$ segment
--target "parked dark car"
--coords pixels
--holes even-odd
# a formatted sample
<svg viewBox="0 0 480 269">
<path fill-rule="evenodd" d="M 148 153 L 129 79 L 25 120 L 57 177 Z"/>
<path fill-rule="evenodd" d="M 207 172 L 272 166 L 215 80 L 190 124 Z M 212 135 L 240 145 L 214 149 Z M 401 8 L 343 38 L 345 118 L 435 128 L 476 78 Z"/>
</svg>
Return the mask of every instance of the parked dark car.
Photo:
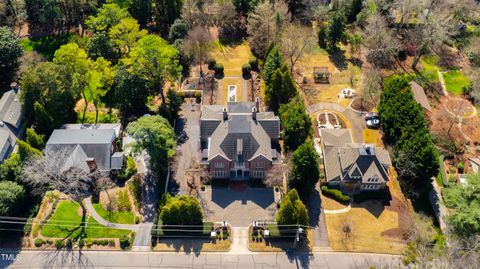
<svg viewBox="0 0 480 269">
<path fill-rule="evenodd" d="M 379 116 L 377 112 L 370 112 L 366 114 L 365 119 L 366 123 L 368 128 L 379 128 L 380 126 L 380 120 Z"/>
</svg>

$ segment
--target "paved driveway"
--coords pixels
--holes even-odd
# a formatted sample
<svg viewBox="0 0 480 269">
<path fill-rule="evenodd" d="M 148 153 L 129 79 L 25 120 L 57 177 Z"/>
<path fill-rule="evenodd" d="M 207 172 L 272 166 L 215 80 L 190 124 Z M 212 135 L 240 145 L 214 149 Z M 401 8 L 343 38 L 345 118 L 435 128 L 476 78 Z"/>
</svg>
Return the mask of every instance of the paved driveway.
<svg viewBox="0 0 480 269">
<path fill-rule="evenodd" d="M 200 159 L 200 128 L 199 124 L 200 114 L 200 105 L 195 103 L 191 103 L 188 101 L 182 105 L 181 120 L 177 121 L 179 125 L 175 127 L 177 131 L 182 130 L 186 133 L 187 139 L 184 143 L 177 146 L 177 154 L 179 154 L 176 165 L 176 171 L 173 177 L 175 181 L 170 183 L 169 190 L 173 192 L 178 192 L 181 194 L 188 194 L 189 189 L 185 177 L 185 172 L 190 166 L 192 159 L 196 159 L 199 163 Z M 179 190 L 172 190 L 172 188 L 176 188 L 178 186 Z M 177 186 L 171 186 L 176 184 Z"/>
<path fill-rule="evenodd" d="M 347 108 L 335 103 L 317 103 L 307 107 L 307 113 L 310 115 L 315 112 L 321 110 L 328 110 L 338 112 L 342 114 L 346 117 L 350 124 L 350 128 L 351 132 L 354 142 L 359 143 L 363 142 L 363 130 L 367 127 L 364 118 L 364 114 L 355 111 L 349 108 Z"/>
<path fill-rule="evenodd" d="M 274 215 L 276 211 L 276 206 L 275 201 L 278 201 L 279 197 L 279 193 L 274 191 L 272 188 L 252 188 L 242 191 L 231 190 L 227 188 L 207 188 L 205 191 L 200 193 L 203 203 L 206 208 L 206 218 L 211 221 L 228 221 L 233 227 L 246 227 L 254 220 L 274 220 Z"/>
</svg>

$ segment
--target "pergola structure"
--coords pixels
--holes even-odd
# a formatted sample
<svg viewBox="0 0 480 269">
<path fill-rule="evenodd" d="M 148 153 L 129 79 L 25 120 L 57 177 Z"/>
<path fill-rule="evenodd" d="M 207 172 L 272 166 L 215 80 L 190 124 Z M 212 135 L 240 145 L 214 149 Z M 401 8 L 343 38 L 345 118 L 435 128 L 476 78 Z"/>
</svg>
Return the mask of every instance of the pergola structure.
<svg viewBox="0 0 480 269">
<path fill-rule="evenodd" d="M 313 74 L 314 79 L 315 83 L 329 83 L 329 79 L 330 75 L 328 68 L 329 67 L 314 67 Z"/>
</svg>

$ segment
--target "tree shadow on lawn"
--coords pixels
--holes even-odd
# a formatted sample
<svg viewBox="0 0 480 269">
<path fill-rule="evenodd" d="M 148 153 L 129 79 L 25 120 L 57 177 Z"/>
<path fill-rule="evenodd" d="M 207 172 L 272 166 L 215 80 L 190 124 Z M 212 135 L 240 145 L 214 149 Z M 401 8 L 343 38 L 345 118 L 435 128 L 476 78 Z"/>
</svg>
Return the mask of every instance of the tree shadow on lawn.
<svg viewBox="0 0 480 269">
<path fill-rule="evenodd" d="M 165 244 L 169 247 L 173 247 L 177 253 L 181 251 L 187 254 L 194 253 L 198 257 L 201 253 L 204 244 L 212 243 L 213 242 L 211 238 L 207 237 L 203 238 L 197 238 L 187 237 L 189 238 L 181 239 L 175 239 L 161 238 L 159 241 L 160 244 Z"/>
<path fill-rule="evenodd" d="M 345 51 L 342 50 L 338 48 L 330 51 L 329 52 L 329 56 L 328 56 L 330 60 L 334 65 L 336 67 L 341 70 L 345 70 L 348 68 L 348 64 L 344 53 Z"/>
</svg>

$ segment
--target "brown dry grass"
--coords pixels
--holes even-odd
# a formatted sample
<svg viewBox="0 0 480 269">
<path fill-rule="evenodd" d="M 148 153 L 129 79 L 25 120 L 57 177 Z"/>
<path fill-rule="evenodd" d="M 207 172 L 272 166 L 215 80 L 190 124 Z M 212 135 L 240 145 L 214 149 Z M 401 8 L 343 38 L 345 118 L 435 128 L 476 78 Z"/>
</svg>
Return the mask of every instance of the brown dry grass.
<svg viewBox="0 0 480 269">
<path fill-rule="evenodd" d="M 225 78 L 220 81 L 221 85 L 221 87 L 222 95 L 221 93 L 222 98 L 221 99 L 223 100 L 220 100 L 222 105 L 227 103 L 228 101 L 228 86 L 231 85 L 236 85 L 236 100 L 239 101 L 246 101 L 247 96 L 243 96 L 242 91 L 242 78 Z"/>
<path fill-rule="evenodd" d="M 249 47 L 247 43 L 242 44 L 234 47 L 226 46 L 221 45 L 219 42 L 216 42 L 216 47 L 214 51 L 209 56 L 214 59 L 219 63 L 224 64 L 224 76 L 241 76 L 242 74 L 241 69 L 243 65 L 247 63 L 252 55 Z"/>
<path fill-rule="evenodd" d="M 403 234 L 407 231 L 411 218 L 410 213 L 411 211 L 410 206 L 403 196 L 398 186 L 393 179 L 390 187 L 392 198 L 389 205 L 385 206 L 382 203 L 374 201 L 369 201 L 358 204 L 354 204 L 352 208 L 349 212 L 340 214 L 326 214 L 326 222 L 331 249 L 342 251 L 355 251 L 400 254 L 406 243 L 403 239 Z M 343 229 L 345 223 L 349 224 L 351 230 L 349 238 L 346 236 Z"/>
<path fill-rule="evenodd" d="M 359 93 L 361 82 L 361 69 L 349 63 L 346 69 L 342 70 L 336 68 L 329 58 L 328 54 L 323 49 L 318 48 L 311 52 L 302 56 L 297 64 L 294 72 L 294 76 L 297 82 L 301 82 L 303 77 L 307 77 L 307 84 L 303 84 L 302 88 L 305 94 L 304 98 L 307 105 L 320 102 L 328 102 L 335 103 L 337 102 L 344 106 L 347 106 L 350 100 L 339 101 L 338 94 L 341 89 L 349 87 L 354 88 Z M 331 75 L 329 84 L 315 84 L 313 81 L 313 68 L 317 66 L 327 66 Z"/>
<path fill-rule="evenodd" d="M 363 131 L 364 141 L 365 143 L 372 144 L 376 145 L 378 147 L 382 147 L 383 149 L 384 145 L 382 140 L 382 136 L 379 130 L 368 129 L 364 129 Z"/>
<path fill-rule="evenodd" d="M 324 195 L 320 193 L 322 204 L 323 209 L 329 210 L 333 210 L 342 209 L 347 207 L 346 205 L 342 204 L 335 200 L 325 196 Z"/>
</svg>

